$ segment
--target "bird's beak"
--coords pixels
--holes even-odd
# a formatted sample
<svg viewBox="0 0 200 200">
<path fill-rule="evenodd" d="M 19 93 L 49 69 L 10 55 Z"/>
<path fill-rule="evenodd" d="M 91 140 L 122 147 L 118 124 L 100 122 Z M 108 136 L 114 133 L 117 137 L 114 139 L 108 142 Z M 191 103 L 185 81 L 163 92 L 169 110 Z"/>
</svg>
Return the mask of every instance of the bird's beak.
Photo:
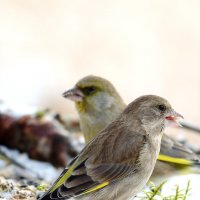
<svg viewBox="0 0 200 200">
<path fill-rule="evenodd" d="M 174 122 L 178 125 L 182 127 L 181 123 L 180 125 L 180 120 L 183 119 L 184 119 L 184 117 L 178 113 L 173 110 L 171 113 L 171 114 L 168 115 L 164 118 L 169 121 Z"/>
<path fill-rule="evenodd" d="M 69 90 L 64 92 L 62 95 L 62 96 L 71 100 L 75 102 L 79 102 L 83 101 L 84 94 L 78 89 L 77 88 L 73 88 Z"/>
</svg>

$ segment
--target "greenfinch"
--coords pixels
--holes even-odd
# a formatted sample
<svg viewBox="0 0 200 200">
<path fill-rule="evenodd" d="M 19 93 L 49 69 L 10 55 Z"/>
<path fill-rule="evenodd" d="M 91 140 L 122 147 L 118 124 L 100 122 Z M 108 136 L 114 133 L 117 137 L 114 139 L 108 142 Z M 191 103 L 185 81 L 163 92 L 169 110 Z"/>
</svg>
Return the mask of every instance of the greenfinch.
<svg viewBox="0 0 200 200">
<path fill-rule="evenodd" d="M 76 108 L 80 117 L 80 124 L 86 143 L 92 140 L 100 130 L 101 130 L 118 116 L 123 110 L 126 106 L 123 100 L 113 85 L 107 80 L 103 78 L 96 76 L 89 75 L 83 78 L 77 82 L 74 88 L 67 91 L 63 93 L 63 96 L 75 102 Z M 188 148 L 165 134 L 162 138 L 161 147 L 160 153 L 153 173 L 151 179 L 154 181 L 161 177 L 159 176 L 165 177 L 179 173 L 189 169 L 188 166 L 198 165 L 200 164 L 199 157 L 193 152 Z"/>
<path fill-rule="evenodd" d="M 171 120 L 175 121 L 182 116 L 174 111 L 168 101 L 160 97 L 153 95 L 148 95 L 140 97 L 128 105 L 125 109 L 116 119 L 97 134 L 85 147 L 80 153 L 63 172 L 54 184 L 44 196 L 39 200 L 62 199 L 93 200 L 127 200 L 136 195 L 144 186 L 148 180 L 153 170 L 160 150 L 161 139 L 167 121 Z"/>
</svg>

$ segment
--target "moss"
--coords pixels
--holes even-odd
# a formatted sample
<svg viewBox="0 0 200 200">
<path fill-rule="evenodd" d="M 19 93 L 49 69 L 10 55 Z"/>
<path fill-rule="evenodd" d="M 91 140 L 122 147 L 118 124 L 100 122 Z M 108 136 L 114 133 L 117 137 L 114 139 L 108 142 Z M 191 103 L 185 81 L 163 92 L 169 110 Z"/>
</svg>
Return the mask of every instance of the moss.
<svg viewBox="0 0 200 200">
<path fill-rule="evenodd" d="M 177 184 L 172 190 L 172 191 L 174 190 L 175 192 L 176 193 L 165 196 L 167 195 L 162 194 L 162 189 L 164 185 L 167 181 L 163 181 L 160 185 L 156 186 L 155 185 L 154 183 L 150 183 L 149 190 L 145 191 L 143 191 L 144 195 L 145 196 L 140 199 L 145 200 L 186 200 L 187 198 L 190 194 L 190 189 L 191 191 L 190 185 L 190 181 L 188 181 L 186 189 L 180 189 L 180 188 Z"/>
</svg>

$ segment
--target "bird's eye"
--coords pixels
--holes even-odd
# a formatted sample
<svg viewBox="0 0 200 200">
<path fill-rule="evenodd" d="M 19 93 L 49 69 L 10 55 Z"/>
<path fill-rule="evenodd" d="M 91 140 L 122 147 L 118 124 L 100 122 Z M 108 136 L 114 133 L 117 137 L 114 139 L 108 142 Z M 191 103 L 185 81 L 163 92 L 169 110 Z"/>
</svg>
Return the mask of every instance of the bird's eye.
<svg viewBox="0 0 200 200">
<path fill-rule="evenodd" d="M 158 105 L 158 109 L 163 112 L 166 110 L 166 106 L 161 104 L 162 105 Z"/>
<path fill-rule="evenodd" d="M 89 95 L 94 93 L 96 90 L 96 88 L 91 86 L 92 87 L 86 87 L 82 89 L 82 90 L 85 95 Z"/>
</svg>

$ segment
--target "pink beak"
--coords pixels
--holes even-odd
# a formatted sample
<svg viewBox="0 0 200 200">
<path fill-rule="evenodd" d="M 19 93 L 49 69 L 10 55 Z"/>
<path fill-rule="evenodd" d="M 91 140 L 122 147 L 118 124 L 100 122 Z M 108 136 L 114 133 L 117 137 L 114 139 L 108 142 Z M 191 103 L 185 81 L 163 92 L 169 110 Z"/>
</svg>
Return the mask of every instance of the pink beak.
<svg viewBox="0 0 200 200">
<path fill-rule="evenodd" d="M 73 88 L 69 90 L 64 92 L 62 95 L 62 96 L 71 100 L 75 102 L 79 102 L 83 101 L 84 94 L 78 89 L 77 88 Z"/>
<path fill-rule="evenodd" d="M 172 114 L 166 116 L 165 119 L 167 120 L 176 122 L 180 127 L 181 125 L 179 121 L 182 119 L 184 119 L 184 117 L 178 113 L 173 110 Z"/>
</svg>

